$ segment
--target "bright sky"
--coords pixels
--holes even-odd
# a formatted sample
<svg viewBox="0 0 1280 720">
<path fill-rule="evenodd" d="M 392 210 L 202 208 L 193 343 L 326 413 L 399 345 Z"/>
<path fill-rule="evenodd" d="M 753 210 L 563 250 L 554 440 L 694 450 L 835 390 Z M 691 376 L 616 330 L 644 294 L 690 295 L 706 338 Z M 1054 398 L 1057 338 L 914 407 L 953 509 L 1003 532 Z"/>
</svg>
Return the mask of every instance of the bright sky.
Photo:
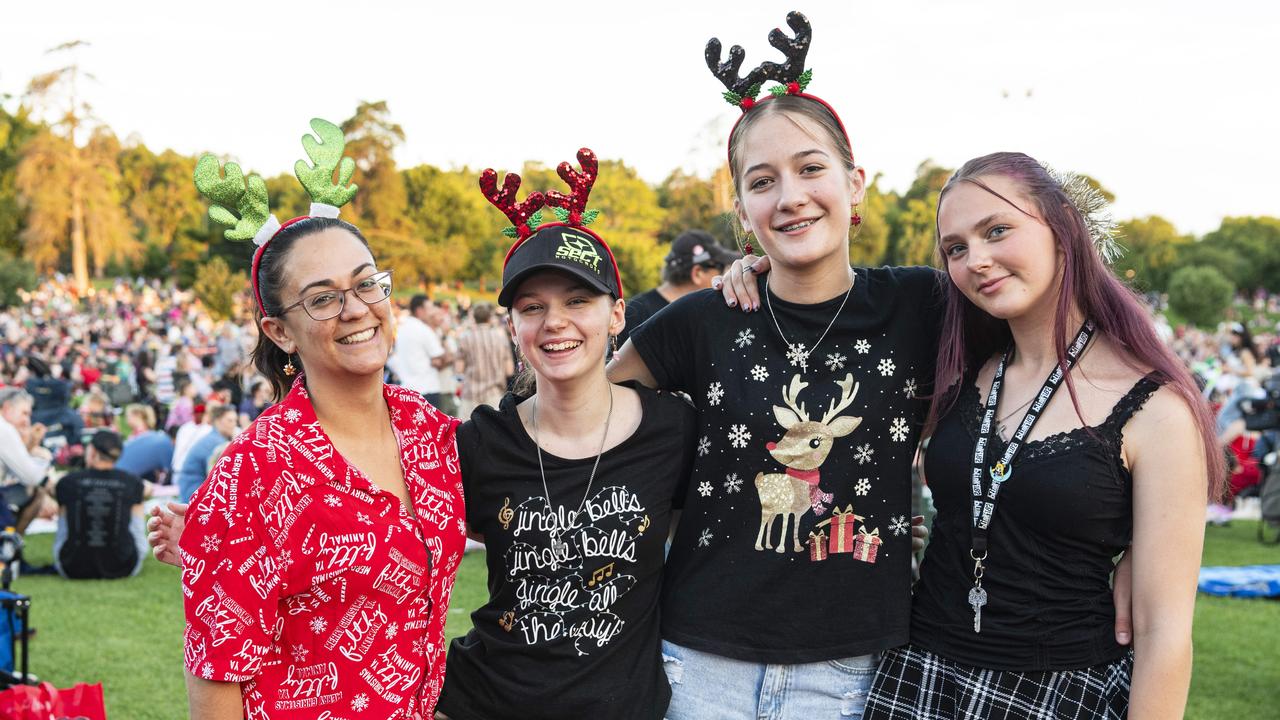
<svg viewBox="0 0 1280 720">
<path fill-rule="evenodd" d="M 228 154 L 265 175 L 287 171 L 302 154 L 298 140 L 313 115 L 341 122 L 360 100 L 386 100 L 408 137 L 397 158 L 402 167 L 418 164 L 516 169 L 527 158 L 555 165 L 586 144 L 604 158 L 622 158 L 655 184 L 677 166 L 705 173 L 724 155 L 724 137 L 735 115 L 703 61 L 704 42 L 713 35 L 747 49 L 746 67 L 780 57 L 765 38 L 793 6 L 805 12 L 815 28 L 807 65 L 816 71 L 811 90 L 836 106 L 851 133 L 858 162 L 888 187 L 904 189 L 926 157 L 950 167 L 993 150 L 1021 150 L 1057 167 L 1092 174 L 1117 195 L 1116 217 L 1162 214 L 1185 232 L 1206 233 L 1226 215 L 1280 215 L 1280 4 L 1267 0 L 1045 1 L 865 0 L 558 2 L 225 1 L 221 3 L 44 0 L 5 4 L 0 22 L 0 93 L 20 95 L 31 77 L 68 61 L 43 51 L 74 38 L 93 43 L 78 54 L 80 64 L 97 78 L 82 89 L 98 115 L 124 139 L 136 133 L 150 148 Z"/>
</svg>

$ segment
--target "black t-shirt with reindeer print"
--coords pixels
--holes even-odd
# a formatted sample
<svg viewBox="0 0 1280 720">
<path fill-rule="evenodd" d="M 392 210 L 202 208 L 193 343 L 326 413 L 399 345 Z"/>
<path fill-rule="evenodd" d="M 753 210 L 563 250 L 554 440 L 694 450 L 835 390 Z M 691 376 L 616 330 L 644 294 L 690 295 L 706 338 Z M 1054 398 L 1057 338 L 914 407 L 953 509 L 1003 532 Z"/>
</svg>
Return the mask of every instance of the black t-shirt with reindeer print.
<svg viewBox="0 0 1280 720">
<path fill-rule="evenodd" d="M 805 663 L 863 655 L 907 642 L 910 610 L 910 473 L 934 372 L 943 303 L 936 271 L 926 268 L 859 268 L 848 300 L 824 338 L 817 343 L 845 296 L 812 305 L 797 305 L 770 297 L 774 317 L 766 306 L 753 314 L 726 307 L 718 292 L 703 291 L 686 296 L 659 312 L 633 334 L 631 340 L 661 388 L 686 392 L 699 410 L 696 455 L 683 513 L 668 558 L 663 586 L 662 629 L 664 639 L 699 650 L 758 663 Z"/>
</svg>

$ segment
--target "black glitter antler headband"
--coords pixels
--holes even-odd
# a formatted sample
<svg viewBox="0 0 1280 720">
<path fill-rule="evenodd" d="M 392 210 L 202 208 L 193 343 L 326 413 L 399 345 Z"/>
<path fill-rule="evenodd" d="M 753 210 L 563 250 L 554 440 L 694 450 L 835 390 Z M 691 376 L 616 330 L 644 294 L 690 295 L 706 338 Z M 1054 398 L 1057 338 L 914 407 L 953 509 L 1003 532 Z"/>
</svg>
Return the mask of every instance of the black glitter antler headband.
<svg viewBox="0 0 1280 720">
<path fill-rule="evenodd" d="M 741 108 L 744 113 L 754 106 L 765 81 L 774 81 L 780 84 L 770 90 L 771 95 L 802 94 L 812 78 L 812 71 L 805 69 L 804 64 L 812 38 L 812 28 L 807 18 L 799 11 L 790 11 L 786 19 L 795 36 L 790 38 L 780 28 L 774 28 L 768 35 L 769 43 L 783 53 L 787 60 L 781 64 L 770 61 L 763 62 L 744 77 L 739 74 L 746 53 L 740 45 L 730 47 L 728 60 L 721 62 L 722 46 L 718 38 L 709 39 L 705 50 L 706 64 L 713 74 L 727 89 L 723 96 L 729 103 Z"/>
</svg>

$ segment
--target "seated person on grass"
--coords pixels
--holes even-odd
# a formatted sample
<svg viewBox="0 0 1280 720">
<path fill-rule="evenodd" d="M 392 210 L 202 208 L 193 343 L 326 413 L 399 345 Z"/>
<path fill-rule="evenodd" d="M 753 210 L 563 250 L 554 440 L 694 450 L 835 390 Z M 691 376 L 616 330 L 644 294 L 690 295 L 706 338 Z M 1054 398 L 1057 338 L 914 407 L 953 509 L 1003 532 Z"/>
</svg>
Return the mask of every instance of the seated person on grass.
<svg viewBox="0 0 1280 720">
<path fill-rule="evenodd" d="M 122 449 L 121 437 L 113 430 L 98 430 L 86 446 L 86 468 L 64 476 L 57 484 L 55 493 L 60 509 L 54 546 L 54 566 L 62 576 L 75 579 L 109 579 L 137 575 L 147 554 L 142 503 L 147 493 L 146 483 L 137 476 L 114 467 Z"/>
<path fill-rule="evenodd" d="M 39 511 L 47 494 L 44 488 L 52 458 L 50 452 L 41 445 L 46 432 L 45 425 L 31 423 L 33 397 L 19 387 L 0 388 L 0 526 L 14 526 L 21 534 Z"/>
<path fill-rule="evenodd" d="M 125 411 L 125 418 L 130 431 L 130 438 L 125 441 L 123 451 L 116 464 L 117 468 L 131 473 L 154 483 L 163 482 L 168 476 L 174 453 L 174 443 L 166 433 L 155 429 L 157 420 L 154 409 L 144 404 L 130 404 Z"/>
</svg>

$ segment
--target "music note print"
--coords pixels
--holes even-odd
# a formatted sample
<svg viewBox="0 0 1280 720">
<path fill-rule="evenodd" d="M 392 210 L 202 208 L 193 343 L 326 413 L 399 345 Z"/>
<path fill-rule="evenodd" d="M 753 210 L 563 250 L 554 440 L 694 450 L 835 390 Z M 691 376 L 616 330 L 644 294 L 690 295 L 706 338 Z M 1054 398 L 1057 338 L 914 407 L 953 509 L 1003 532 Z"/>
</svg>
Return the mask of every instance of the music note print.
<svg viewBox="0 0 1280 720">
<path fill-rule="evenodd" d="M 593 571 L 591 579 L 588 582 L 588 587 L 593 587 L 599 582 L 612 576 L 614 569 L 615 562 L 610 562 L 610 563 Z"/>
</svg>

